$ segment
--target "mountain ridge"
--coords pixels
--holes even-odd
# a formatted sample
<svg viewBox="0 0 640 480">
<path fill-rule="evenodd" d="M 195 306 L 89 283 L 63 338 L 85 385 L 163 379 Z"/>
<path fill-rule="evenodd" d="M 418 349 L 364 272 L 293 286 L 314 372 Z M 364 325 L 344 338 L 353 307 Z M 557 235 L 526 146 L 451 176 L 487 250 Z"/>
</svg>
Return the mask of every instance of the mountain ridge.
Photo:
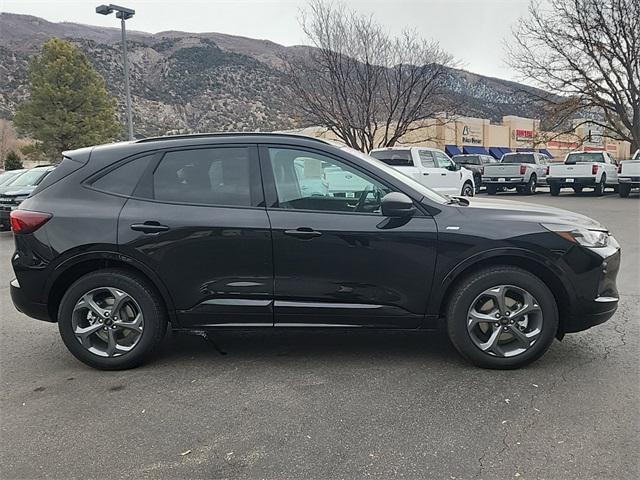
<svg viewBox="0 0 640 480">
<path fill-rule="evenodd" d="M 285 80 L 283 71 L 279 68 L 283 54 L 300 54 L 310 46 L 284 46 L 271 41 L 214 32 L 194 33 L 173 30 L 155 33 L 127 30 L 135 131 L 144 135 L 157 135 L 172 131 L 252 131 L 281 130 L 305 126 L 281 87 Z M 34 16 L 2 12 L 0 19 L 0 117 L 11 118 L 18 104 L 29 96 L 26 85 L 29 57 L 38 53 L 43 43 L 54 37 L 70 40 L 82 50 L 105 80 L 110 93 L 118 98 L 120 116 L 124 110 L 122 62 L 120 44 L 120 29 L 65 22 L 56 23 Z M 532 99 L 549 94 L 540 90 L 511 81 L 484 76 L 461 69 L 452 68 L 447 70 L 445 104 L 455 105 L 457 114 L 500 121 L 505 114 L 539 118 L 544 114 L 543 107 Z"/>
</svg>

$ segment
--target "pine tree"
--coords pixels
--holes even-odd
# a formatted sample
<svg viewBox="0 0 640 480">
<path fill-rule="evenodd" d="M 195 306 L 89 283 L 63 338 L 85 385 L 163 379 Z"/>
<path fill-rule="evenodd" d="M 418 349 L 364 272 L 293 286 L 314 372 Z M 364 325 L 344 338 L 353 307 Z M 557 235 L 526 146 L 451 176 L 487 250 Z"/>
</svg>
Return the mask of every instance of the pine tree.
<svg viewBox="0 0 640 480">
<path fill-rule="evenodd" d="M 30 99 L 18 107 L 15 118 L 15 124 L 20 132 L 35 139 L 42 150 L 51 160 L 58 161 L 62 151 L 111 141 L 122 133 L 122 128 L 117 119 L 114 100 L 109 96 L 103 79 L 93 68 L 84 54 L 71 43 L 58 39 L 54 39 L 44 44 L 41 55 L 31 60 L 29 71 Z"/>
<path fill-rule="evenodd" d="M 7 153 L 5 160 L 4 165 L 5 170 L 15 170 L 23 168 L 23 164 L 21 159 L 19 155 L 14 151 L 12 150 Z"/>
</svg>

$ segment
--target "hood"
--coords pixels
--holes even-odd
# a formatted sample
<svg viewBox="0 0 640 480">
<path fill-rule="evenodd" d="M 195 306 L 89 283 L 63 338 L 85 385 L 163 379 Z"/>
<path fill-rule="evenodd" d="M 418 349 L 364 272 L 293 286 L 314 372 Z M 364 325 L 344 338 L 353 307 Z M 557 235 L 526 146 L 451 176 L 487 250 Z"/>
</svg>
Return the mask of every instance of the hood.
<svg viewBox="0 0 640 480">
<path fill-rule="evenodd" d="M 34 186 L 27 186 L 23 187 L 5 187 L 7 188 L 0 187 L 0 195 L 7 196 L 23 196 L 31 194 L 36 187 Z"/>
<path fill-rule="evenodd" d="M 493 199 L 482 199 L 474 197 L 464 197 L 470 204 L 459 208 L 463 214 L 473 215 L 477 209 L 483 209 L 487 213 L 494 211 L 496 216 L 506 220 L 527 221 L 538 223 L 552 223 L 578 226 L 590 229 L 607 230 L 600 223 L 584 215 L 566 210 L 547 206 L 517 201 Z"/>
</svg>

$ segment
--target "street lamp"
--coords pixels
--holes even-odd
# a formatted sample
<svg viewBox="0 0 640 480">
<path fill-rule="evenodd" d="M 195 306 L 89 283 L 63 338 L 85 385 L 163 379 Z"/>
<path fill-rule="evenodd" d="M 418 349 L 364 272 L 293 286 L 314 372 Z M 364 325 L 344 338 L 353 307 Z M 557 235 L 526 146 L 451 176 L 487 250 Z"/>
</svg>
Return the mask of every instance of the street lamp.
<svg viewBox="0 0 640 480">
<path fill-rule="evenodd" d="M 129 80 L 129 72 L 127 54 L 126 32 L 125 21 L 130 18 L 135 14 L 135 10 L 113 4 L 96 6 L 96 13 L 104 15 L 108 15 L 115 11 L 116 13 L 116 17 L 121 19 L 123 57 L 125 84 L 126 104 L 128 127 L 128 132 L 129 140 L 134 140 L 133 129 Z"/>
</svg>

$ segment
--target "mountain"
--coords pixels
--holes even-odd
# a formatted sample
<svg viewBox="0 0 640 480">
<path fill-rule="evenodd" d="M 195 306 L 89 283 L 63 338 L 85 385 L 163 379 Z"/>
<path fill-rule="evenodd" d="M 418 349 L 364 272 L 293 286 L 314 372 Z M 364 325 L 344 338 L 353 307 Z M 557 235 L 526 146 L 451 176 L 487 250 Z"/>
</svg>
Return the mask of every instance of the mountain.
<svg viewBox="0 0 640 480">
<path fill-rule="evenodd" d="M 146 135 L 164 134 L 169 131 L 185 131 L 192 132 L 234 130 L 240 131 L 281 130 L 304 125 L 281 88 L 284 81 L 280 58 L 284 54 L 303 54 L 306 47 L 286 47 L 270 41 L 216 33 L 194 33 L 169 31 L 153 34 L 142 32 L 128 31 L 132 99 L 136 132 Z M 54 37 L 70 40 L 83 51 L 106 81 L 109 91 L 118 98 L 122 115 L 124 107 L 122 60 L 119 29 L 67 23 L 53 23 L 38 17 L 8 13 L 0 13 L 0 117 L 11 118 L 18 104 L 27 97 L 26 83 L 29 58 L 40 51 L 42 44 Z M 503 114 L 539 118 L 543 112 L 531 98 L 545 93 L 517 83 L 484 76 L 457 69 L 449 69 L 447 76 L 446 103 L 456 106 L 456 113 L 501 121 Z"/>
</svg>

